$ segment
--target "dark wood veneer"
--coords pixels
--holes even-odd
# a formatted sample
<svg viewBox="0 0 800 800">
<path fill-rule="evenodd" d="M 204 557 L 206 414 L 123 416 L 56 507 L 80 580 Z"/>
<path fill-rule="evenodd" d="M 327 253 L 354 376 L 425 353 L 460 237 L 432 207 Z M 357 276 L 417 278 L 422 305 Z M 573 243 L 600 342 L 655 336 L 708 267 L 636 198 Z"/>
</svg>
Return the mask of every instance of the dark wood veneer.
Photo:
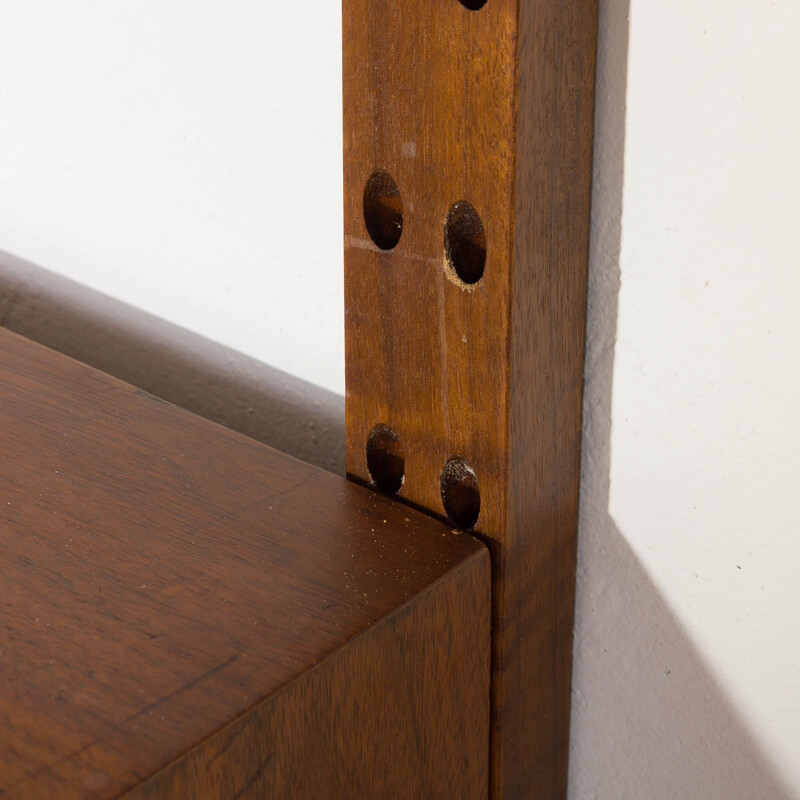
<svg viewBox="0 0 800 800">
<path fill-rule="evenodd" d="M 421 514 L 170 405 L 77 362 L 0 329 L 0 798 L 140 798 L 485 797 L 488 781 L 489 558 L 480 544 Z"/>
</svg>

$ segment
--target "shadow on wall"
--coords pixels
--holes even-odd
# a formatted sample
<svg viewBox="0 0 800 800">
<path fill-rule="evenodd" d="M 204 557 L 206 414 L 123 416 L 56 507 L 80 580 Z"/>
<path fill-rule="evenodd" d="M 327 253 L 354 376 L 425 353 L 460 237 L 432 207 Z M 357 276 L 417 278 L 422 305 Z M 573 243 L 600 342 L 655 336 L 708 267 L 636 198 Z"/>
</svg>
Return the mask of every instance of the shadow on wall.
<svg viewBox="0 0 800 800">
<path fill-rule="evenodd" d="M 570 800 L 791 800 L 793 794 L 782 783 L 660 593 L 652 582 L 609 514 L 610 455 L 613 368 L 619 294 L 627 73 L 629 0 L 601 0 L 587 341 L 580 523 L 570 765 Z"/>
<path fill-rule="evenodd" d="M 137 386 L 161 398 L 249 436 L 297 458 L 336 473 L 344 474 L 344 398 L 266 365 L 146 313 L 0 251 L 0 325 Z"/>
</svg>

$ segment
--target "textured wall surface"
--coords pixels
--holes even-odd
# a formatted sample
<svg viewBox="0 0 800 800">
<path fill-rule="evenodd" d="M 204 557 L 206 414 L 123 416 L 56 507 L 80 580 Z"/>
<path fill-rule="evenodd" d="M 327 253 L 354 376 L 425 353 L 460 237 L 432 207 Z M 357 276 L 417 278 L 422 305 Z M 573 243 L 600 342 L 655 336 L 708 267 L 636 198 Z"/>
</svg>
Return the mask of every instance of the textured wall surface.
<svg viewBox="0 0 800 800">
<path fill-rule="evenodd" d="M 571 800 L 789 800 L 800 796 L 800 641 L 798 633 L 800 430 L 798 226 L 800 215 L 800 5 L 792 0 L 601 0 L 600 40 L 570 792 Z M 337 3 L 302 4 L 146 2 L 121 6 L 84 0 L 0 2 L 0 260 L 0 322 L 161 395 L 330 470 L 343 464 L 339 19 Z"/>
<path fill-rule="evenodd" d="M 579 568 L 571 764 L 572 800 L 620 798 L 778 800 L 800 797 L 800 597 L 796 577 L 800 563 L 800 429 L 795 418 L 800 396 L 800 318 L 795 311 L 800 285 L 798 238 L 800 167 L 800 5 L 759 0 L 670 2 L 607 0 L 601 6 Z"/>
</svg>

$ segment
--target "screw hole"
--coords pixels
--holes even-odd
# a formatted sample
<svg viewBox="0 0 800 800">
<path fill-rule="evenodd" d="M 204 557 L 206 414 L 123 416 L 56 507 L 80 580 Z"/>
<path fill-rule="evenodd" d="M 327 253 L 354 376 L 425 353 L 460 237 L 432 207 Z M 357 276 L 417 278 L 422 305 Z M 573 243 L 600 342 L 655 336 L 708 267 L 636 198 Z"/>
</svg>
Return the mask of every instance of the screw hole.
<svg viewBox="0 0 800 800">
<path fill-rule="evenodd" d="M 471 285 L 477 283 L 484 274 L 487 247 L 485 230 L 481 219 L 474 207 L 468 202 L 463 200 L 454 204 L 448 212 L 445 222 L 445 250 L 448 266 L 464 284 Z"/>
<path fill-rule="evenodd" d="M 389 495 L 396 494 L 402 486 L 404 479 L 404 454 L 396 434 L 391 428 L 384 424 L 378 424 L 370 431 L 367 442 L 366 453 L 368 471 L 376 487 L 382 492 Z"/>
<path fill-rule="evenodd" d="M 441 495 L 445 511 L 451 522 L 458 528 L 462 530 L 468 530 L 474 527 L 478 520 L 480 512 L 480 494 L 477 477 L 472 466 L 462 456 L 453 456 L 447 461 L 442 470 L 441 477 Z"/>
<path fill-rule="evenodd" d="M 460 0 L 461 4 L 468 9 L 473 10 L 478 10 L 482 8 L 488 0 Z"/>
<path fill-rule="evenodd" d="M 366 227 L 372 241 L 382 250 L 392 250 L 401 238 L 403 226 L 403 204 L 399 189 L 390 174 L 383 170 L 377 170 L 368 180 L 363 195 L 363 211 Z"/>
</svg>

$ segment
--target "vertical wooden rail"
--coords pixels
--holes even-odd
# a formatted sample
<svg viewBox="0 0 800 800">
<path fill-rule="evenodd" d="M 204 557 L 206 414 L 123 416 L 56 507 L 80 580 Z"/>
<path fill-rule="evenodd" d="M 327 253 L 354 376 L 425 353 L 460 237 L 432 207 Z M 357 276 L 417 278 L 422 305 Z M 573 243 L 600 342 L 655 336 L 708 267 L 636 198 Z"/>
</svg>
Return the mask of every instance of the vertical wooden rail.
<svg viewBox="0 0 800 800">
<path fill-rule="evenodd" d="M 491 797 L 559 799 L 566 795 L 584 333 L 596 37 L 597 0 L 344 0 L 344 185 L 347 387 L 347 466 L 350 476 L 379 488 L 475 532 L 490 544 L 493 563 L 493 637 Z"/>
</svg>

